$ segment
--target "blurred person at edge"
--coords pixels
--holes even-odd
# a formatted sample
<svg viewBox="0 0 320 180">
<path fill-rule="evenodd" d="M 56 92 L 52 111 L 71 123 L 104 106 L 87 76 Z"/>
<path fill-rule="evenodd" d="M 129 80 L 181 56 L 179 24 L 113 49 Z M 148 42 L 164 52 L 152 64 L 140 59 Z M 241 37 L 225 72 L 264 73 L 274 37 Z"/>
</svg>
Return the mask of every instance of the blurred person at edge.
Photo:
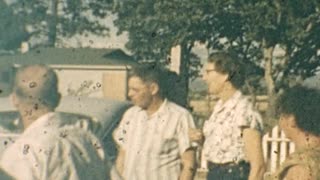
<svg viewBox="0 0 320 180">
<path fill-rule="evenodd" d="M 320 99 L 320 88 L 313 88 L 303 84 L 287 89 L 278 99 L 277 108 L 279 116 L 279 126 L 284 132 L 287 138 L 294 142 L 296 149 L 294 153 L 290 154 L 288 158 L 283 162 L 278 170 L 268 179 L 277 180 L 283 180 L 287 179 L 294 180 L 320 180 L 320 113 L 319 109 Z"/>
<path fill-rule="evenodd" d="M 23 132 L 14 143 L 7 148 L 4 152 L 0 162 L 1 169 L 7 174 L 18 180 L 44 180 L 48 179 L 65 180 L 107 179 L 104 152 L 99 140 L 89 131 L 73 125 L 68 125 L 68 121 L 73 121 L 72 117 L 65 116 L 61 113 L 55 112 L 55 108 L 59 105 L 61 95 L 58 91 L 58 79 L 54 70 L 44 65 L 27 65 L 19 68 L 16 73 L 13 90 L 11 97 L 12 102 L 17 109 L 20 115 L 19 122 L 23 128 Z M 82 121 L 78 117 L 76 121 Z"/>
<path fill-rule="evenodd" d="M 195 127 L 191 114 L 184 108 L 167 99 L 168 82 L 167 82 L 169 74 L 166 70 L 154 65 L 142 65 L 135 67 L 130 71 L 128 83 L 129 87 L 128 95 L 134 106 L 126 111 L 118 127 L 114 132 L 114 138 L 119 146 L 119 152 L 116 162 L 116 168 L 123 179 L 128 180 L 155 180 L 159 179 L 172 180 L 189 180 L 193 179 L 195 171 L 195 149 L 191 146 L 191 142 L 188 136 L 188 129 Z"/>
<path fill-rule="evenodd" d="M 209 180 L 217 179 L 222 180 L 262 180 L 265 171 L 265 167 L 262 150 L 262 137 L 261 135 L 263 126 L 261 116 L 253 107 L 253 106 L 240 90 L 241 87 L 244 82 L 243 70 L 244 68 L 240 62 L 233 54 L 224 52 L 216 52 L 209 56 L 208 61 L 203 70 L 203 80 L 208 84 L 208 93 L 215 95 L 219 99 L 215 106 L 209 119 L 204 123 L 203 130 L 197 129 L 189 129 L 189 136 L 192 141 L 196 141 L 203 144 L 203 152 L 205 157 L 208 162 L 208 168 L 209 170 L 207 178 Z"/>
</svg>

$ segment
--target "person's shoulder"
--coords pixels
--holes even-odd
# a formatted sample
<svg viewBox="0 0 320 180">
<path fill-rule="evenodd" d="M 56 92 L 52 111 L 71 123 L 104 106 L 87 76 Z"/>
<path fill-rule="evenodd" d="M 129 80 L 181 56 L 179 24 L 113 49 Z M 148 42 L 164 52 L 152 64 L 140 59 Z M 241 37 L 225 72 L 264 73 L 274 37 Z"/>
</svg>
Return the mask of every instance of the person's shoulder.
<svg viewBox="0 0 320 180">
<path fill-rule="evenodd" d="M 167 101 L 167 106 L 170 112 L 175 113 L 187 115 L 191 115 L 191 113 L 185 108 L 171 101 Z"/>
<path fill-rule="evenodd" d="M 252 103 L 250 100 L 249 96 L 248 95 L 244 95 L 242 92 L 239 96 L 238 100 L 240 104 L 245 105 L 251 105 Z"/>
<path fill-rule="evenodd" d="M 78 143 L 85 144 L 99 144 L 100 142 L 99 138 L 94 134 L 90 131 L 87 131 L 81 128 L 77 127 L 76 127 L 67 126 L 60 129 L 59 130 L 55 137 L 57 140 L 57 142 L 62 142 L 68 144 L 74 144 Z"/>
<path fill-rule="evenodd" d="M 89 116 L 84 114 L 76 113 L 59 112 L 55 112 L 55 118 L 56 118 L 63 121 L 72 121 L 69 123 L 73 123 L 74 121 L 83 120 L 88 121 L 93 120 L 92 117 Z"/>
<path fill-rule="evenodd" d="M 71 148 L 67 148 L 70 147 L 77 146 L 85 148 L 89 148 L 90 145 L 94 145 L 97 144 L 97 146 L 100 142 L 99 138 L 94 134 L 92 132 L 76 126 L 64 126 L 59 128 L 53 129 L 40 137 L 36 139 L 27 138 L 31 141 L 33 140 L 33 146 L 36 148 L 42 149 L 46 150 L 51 151 L 55 149 L 59 149 L 64 151 Z"/>
<path fill-rule="evenodd" d="M 20 157 L 22 155 L 20 154 L 27 155 L 30 153 L 35 155 L 42 151 L 45 152 L 48 150 L 52 149 L 55 145 L 58 139 L 58 132 L 56 131 L 49 130 L 45 128 L 45 129 L 37 131 L 33 131 L 33 133 L 23 134 L 17 139 L 16 139 L 14 143 L 5 150 L 3 154 L 3 158 L 5 156 L 9 157 L 12 153 Z M 35 154 L 32 152 L 36 152 Z"/>
<path fill-rule="evenodd" d="M 313 175 L 313 173 L 309 167 L 305 165 L 302 165 L 298 164 L 300 165 L 295 165 L 291 167 L 288 169 L 286 174 L 284 178 L 287 179 L 295 180 L 306 179 L 311 179 L 316 178 Z"/>
<path fill-rule="evenodd" d="M 240 94 L 242 95 L 238 98 L 237 109 L 240 109 L 248 111 L 249 110 L 251 112 L 256 112 L 257 110 L 254 106 L 254 105 L 249 96 L 247 95 Z"/>
<path fill-rule="evenodd" d="M 125 113 L 137 113 L 143 110 L 139 107 L 137 106 L 132 106 L 126 110 Z"/>
<path fill-rule="evenodd" d="M 303 148 L 297 151 L 290 155 L 289 159 L 297 163 L 298 164 L 308 164 L 310 165 L 315 164 L 319 164 L 320 162 L 320 147 L 309 147 L 307 148 Z"/>
<path fill-rule="evenodd" d="M 132 121 L 131 120 L 135 118 L 132 118 L 138 116 L 138 114 L 144 111 L 139 107 L 137 106 L 133 106 L 129 108 L 124 112 L 124 114 L 122 116 L 122 122 Z"/>
<path fill-rule="evenodd" d="M 34 126 L 26 132 L 25 132 L 18 138 L 17 142 L 21 144 L 27 144 L 31 146 L 50 149 L 54 146 L 59 142 L 64 141 L 69 138 L 65 138 L 72 136 L 76 133 L 74 132 L 82 131 L 87 133 L 92 132 L 87 129 L 89 125 L 84 123 L 83 120 L 89 121 L 90 119 L 81 115 L 77 115 L 64 113 L 54 113 L 50 116 L 38 126 Z"/>
</svg>

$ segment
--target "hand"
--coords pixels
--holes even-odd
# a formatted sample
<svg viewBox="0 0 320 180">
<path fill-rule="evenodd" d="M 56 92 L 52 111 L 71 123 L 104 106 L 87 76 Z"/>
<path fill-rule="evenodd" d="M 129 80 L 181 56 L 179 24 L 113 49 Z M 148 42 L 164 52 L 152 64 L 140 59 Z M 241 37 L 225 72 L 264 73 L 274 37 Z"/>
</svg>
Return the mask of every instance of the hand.
<svg viewBox="0 0 320 180">
<path fill-rule="evenodd" d="M 204 140 L 204 136 L 201 130 L 202 129 L 189 128 L 188 134 L 190 139 L 190 141 L 200 143 L 198 144 L 202 144 Z"/>
</svg>

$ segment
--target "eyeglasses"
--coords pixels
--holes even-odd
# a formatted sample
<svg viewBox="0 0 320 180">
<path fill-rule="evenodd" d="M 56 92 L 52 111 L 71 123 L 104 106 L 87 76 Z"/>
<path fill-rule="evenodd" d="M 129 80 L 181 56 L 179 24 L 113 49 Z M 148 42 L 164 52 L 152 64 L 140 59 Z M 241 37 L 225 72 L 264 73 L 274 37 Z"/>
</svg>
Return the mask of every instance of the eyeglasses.
<svg viewBox="0 0 320 180">
<path fill-rule="evenodd" d="M 215 69 L 204 69 L 200 75 L 200 77 L 204 77 L 204 75 L 208 75 L 209 73 L 213 71 L 218 71 Z"/>
<path fill-rule="evenodd" d="M 216 69 L 207 69 L 205 70 L 206 74 L 208 74 L 213 71 L 216 71 Z"/>
</svg>

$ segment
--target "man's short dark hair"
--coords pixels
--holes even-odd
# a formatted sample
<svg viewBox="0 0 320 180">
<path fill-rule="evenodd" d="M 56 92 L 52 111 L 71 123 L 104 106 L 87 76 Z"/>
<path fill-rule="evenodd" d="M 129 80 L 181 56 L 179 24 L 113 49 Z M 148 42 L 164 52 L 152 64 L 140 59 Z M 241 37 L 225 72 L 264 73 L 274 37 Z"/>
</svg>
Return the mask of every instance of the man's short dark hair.
<svg viewBox="0 0 320 180">
<path fill-rule="evenodd" d="M 57 75 L 54 71 L 54 70 L 45 65 L 25 65 L 18 68 L 16 72 L 14 83 L 13 91 L 16 95 L 18 98 L 30 103 L 40 103 L 46 106 L 53 108 L 55 108 L 58 104 L 60 97 L 60 95 L 58 91 L 58 79 Z M 33 67 L 38 67 L 44 70 L 45 73 L 42 76 L 42 82 L 41 80 L 37 81 L 35 77 L 35 81 L 30 80 L 33 81 L 28 84 L 29 85 L 23 84 L 23 75 L 27 69 Z M 34 76 L 40 76 L 38 74 Z"/>
<path fill-rule="evenodd" d="M 235 88 L 240 89 L 244 83 L 244 76 L 243 67 L 242 63 L 239 58 L 237 58 L 234 54 L 226 52 L 216 52 L 210 54 L 208 60 L 209 63 L 213 63 L 215 66 L 216 71 L 220 73 L 227 74 L 229 77 L 228 81 L 229 80 L 230 82 Z"/>
<path fill-rule="evenodd" d="M 320 103 L 320 91 L 316 89 L 306 87 L 299 85 L 300 86 L 295 86 L 286 90 L 278 99 L 277 104 L 278 115 L 294 115 L 296 123 L 299 128 L 304 131 L 315 135 L 320 136 L 320 111 L 319 107 Z"/>
<path fill-rule="evenodd" d="M 167 74 L 165 69 L 156 64 L 142 64 L 132 67 L 132 68 L 129 72 L 129 77 L 136 77 L 140 78 L 143 82 L 148 83 L 154 83 L 158 84 L 159 88 L 159 94 L 162 98 L 166 98 L 167 94 L 167 82 L 166 80 Z"/>
</svg>

